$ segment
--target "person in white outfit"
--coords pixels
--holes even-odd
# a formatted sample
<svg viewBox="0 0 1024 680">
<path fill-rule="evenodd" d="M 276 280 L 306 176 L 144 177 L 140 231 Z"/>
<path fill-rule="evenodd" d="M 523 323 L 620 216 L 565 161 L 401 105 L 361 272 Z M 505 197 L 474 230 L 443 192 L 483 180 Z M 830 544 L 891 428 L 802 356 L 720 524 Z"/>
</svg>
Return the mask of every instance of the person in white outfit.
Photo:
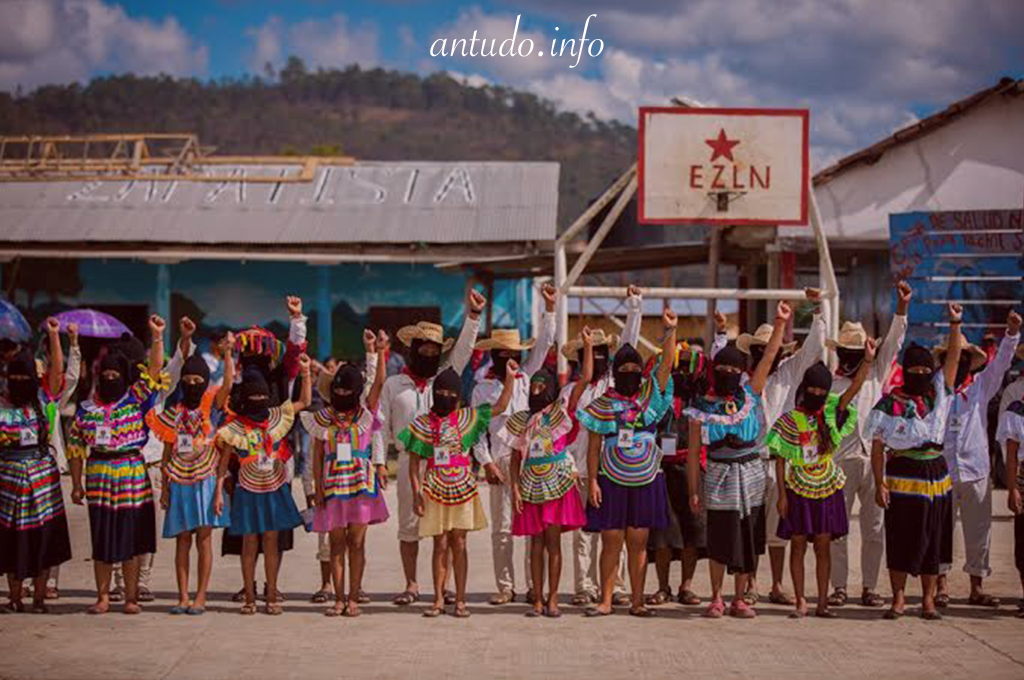
<svg viewBox="0 0 1024 680">
<path fill-rule="evenodd" d="M 986 352 L 968 342 L 963 344 L 955 382 L 955 391 L 943 442 L 943 452 L 953 484 L 953 523 L 959 518 L 962 527 L 966 558 L 964 569 L 970 576 L 970 594 L 968 603 L 975 606 L 994 607 L 999 606 L 999 599 L 983 591 L 983 580 L 991 574 L 990 554 L 992 505 L 991 470 L 987 428 L 989 403 L 996 395 L 1011 364 L 1020 338 L 1021 316 L 1011 311 L 1007 320 L 1006 333 L 993 360 L 980 373 L 975 373 L 987 360 Z M 935 606 L 944 607 L 950 602 L 946 575 L 953 565 L 941 565 Z M 945 346 L 934 349 L 939 361 L 945 359 Z"/>
<path fill-rule="evenodd" d="M 411 482 L 409 476 L 409 458 L 397 436 L 417 417 L 428 412 L 433 404 L 432 387 L 434 379 L 442 367 L 441 355 L 451 348 L 448 365 L 460 375 L 469 362 L 479 330 L 480 315 L 486 304 L 486 298 L 474 289 L 467 293 L 465 322 L 452 350 L 452 340 L 443 338 L 444 330 L 440 325 L 422 321 L 398 330 L 397 337 L 410 351 L 409 361 L 401 373 L 389 377 L 384 384 L 380 404 L 383 419 L 385 445 L 393 445 L 398 449 L 399 457 L 397 485 L 398 505 L 398 537 L 403 570 L 406 582 L 404 591 L 394 598 L 394 603 L 401 606 L 408 605 L 419 600 L 420 594 L 417 578 L 417 563 L 419 551 L 419 519 L 415 513 Z"/>
<path fill-rule="evenodd" d="M 598 564 L 600 533 L 572 532 L 575 594 L 571 601 L 575 606 L 584 606 L 598 602 L 599 586 Z M 611 357 L 620 342 L 619 337 L 599 329 L 592 331 L 593 339 L 594 367 L 592 380 L 584 390 L 578 402 L 578 408 L 585 408 L 595 399 L 601 396 L 612 386 Z M 636 347 L 639 340 L 642 317 L 642 293 L 639 287 L 631 285 L 627 289 L 626 304 L 626 318 L 621 342 Z M 577 437 L 570 449 L 580 473 L 579 488 L 582 499 L 586 506 L 589 483 L 587 477 L 587 437 Z M 619 568 L 614 587 L 613 603 L 621 607 L 630 602 L 625 587 L 625 559 L 620 559 Z M 570 361 L 578 362 L 582 342 L 575 339 L 562 348 L 563 355 Z M 576 381 L 571 381 L 563 387 L 560 397 L 566 405 Z"/>
<path fill-rule="evenodd" d="M 766 427 L 770 428 L 781 415 L 795 408 L 795 392 L 807 370 L 822 359 L 826 334 L 826 324 L 820 312 L 820 290 L 808 288 L 805 292 L 806 299 L 815 304 L 812 323 L 807 336 L 799 350 L 786 357 L 795 348 L 796 342 L 784 344 L 777 358 L 761 394 L 765 413 Z M 795 602 L 785 591 L 783 585 L 786 541 L 778 537 L 776 531 L 779 521 L 777 503 L 780 484 L 776 477 L 776 466 L 769 460 L 767 447 L 761 452 L 765 463 L 767 482 L 765 502 L 766 508 L 767 545 L 771 567 L 772 583 L 769 599 L 772 604 L 791 605 Z M 736 348 L 751 358 L 751 366 L 757 366 L 771 336 L 772 328 L 771 324 L 762 324 L 753 335 L 744 333 L 737 337 Z M 759 599 L 755 576 L 751 574 L 748 580 L 748 592 L 745 598 L 750 605 Z"/>
<path fill-rule="evenodd" d="M 881 607 L 885 601 L 876 591 L 884 549 L 884 517 L 882 509 L 875 501 L 874 479 L 871 467 L 871 442 L 867 435 L 867 415 L 882 396 L 882 390 L 904 343 L 907 327 L 907 314 L 912 295 L 910 284 L 901 281 L 897 287 L 897 309 L 868 375 L 855 400 L 854 406 L 859 414 L 855 430 L 840 443 L 834 457 L 846 478 L 844 488 L 847 516 L 852 519 L 854 502 L 859 499 L 859 520 L 861 543 L 861 566 L 862 586 L 860 603 L 866 607 Z M 837 340 L 826 340 L 827 347 L 836 354 L 837 364 L 831 392 L 838 394 L 845 392 L 864 359 L 864 350 L 868 336 L 861 323 L 849 321 L 843 324 Z M 845 605 L 848 599 L 849 559 L 849 544 L 845 537 L 832 543 L 832 591 L 827 604 L 838 607 Z"/>
<path fill-rule="evenodd" d="M 497 402 L 502 392 L 507 363 L 514 361 L 522 366 L 514 381 L 512 397 L 504 412 L 493 414 L 488 427 L 490 456 L 503 477 L 508 479 L 512 451 L 508 438 L 501 435 L 507 420 L 513 413 L 529 409 L 530 380 L 533 374 L 542 368 L 547 354 L 554 341 L 555 331 L 555 306 L 557 299 L 557 290 L 547 283 L 542 290 L 546 310 L 541 318 L 538 338 L 522 343 L 517 329 L 495 329 L 490 337 L 476 343 L 475 350 L 490 352 L 491 368 L 473 389 L 471 404 L 473 408 Z M 492 485 L 489 496 L 492 550 L 496 592 L 489 600 L 492 605 L 502 605 L 513 601 L 515 594 L 514 544 L 512 533 L 513 505 L 511 491 L 507 485 L 494 485 L 497 480 L 489 479 Z M 523 563 L 528 593 L 531 586 L 528 552 Z M 523 363 L 521 353 L 526 350 L 531 350 L 528 359 Z"/>
</svg>

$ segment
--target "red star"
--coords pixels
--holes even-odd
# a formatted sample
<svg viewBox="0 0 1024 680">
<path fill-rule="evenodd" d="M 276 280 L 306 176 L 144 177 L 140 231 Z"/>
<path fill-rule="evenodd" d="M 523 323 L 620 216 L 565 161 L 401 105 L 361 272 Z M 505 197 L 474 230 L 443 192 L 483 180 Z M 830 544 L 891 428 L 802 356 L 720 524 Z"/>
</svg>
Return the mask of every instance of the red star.
<svg viewBox="0 0 1024 680">
<path fill-rule="evenodd" d="M 726 135 L 723 128 L 716 139 L 709 139 L 704 141 L 713 149 L 710 161 L 713 162 L 722 155 L 729 160 L 734 162 L 732 151 L 733 147 L 739 144 L 740 140 L 729 140 Z"/>
</svg>

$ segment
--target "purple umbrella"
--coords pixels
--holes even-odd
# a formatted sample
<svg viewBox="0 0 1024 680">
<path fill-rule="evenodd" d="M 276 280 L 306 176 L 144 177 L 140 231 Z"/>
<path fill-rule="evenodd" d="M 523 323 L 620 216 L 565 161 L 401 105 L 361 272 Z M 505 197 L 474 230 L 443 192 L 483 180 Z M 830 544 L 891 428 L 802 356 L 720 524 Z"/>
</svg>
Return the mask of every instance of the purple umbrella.
<svg viewBox="0 0 1024 680">
<path fill-rule="evenodd" d="M 69 323 L 77 323 L 80 336 L 85 337 L 112 339 L 118 338 L 124 333 L 131 333 L 127 326 L 112 316 L 92 309 L 74 309 L 54 315 L 60 324 L 60 331 L 65 332 Z"/>
<path fill-rule="evenodd" d="M 7 338 L 19 343 L 26 342 L 30 339 L 32 334 L 30 326 L 24 317 L 14 305 L 4 300 L 0 299 L 0 338 Z"/>
</svg>

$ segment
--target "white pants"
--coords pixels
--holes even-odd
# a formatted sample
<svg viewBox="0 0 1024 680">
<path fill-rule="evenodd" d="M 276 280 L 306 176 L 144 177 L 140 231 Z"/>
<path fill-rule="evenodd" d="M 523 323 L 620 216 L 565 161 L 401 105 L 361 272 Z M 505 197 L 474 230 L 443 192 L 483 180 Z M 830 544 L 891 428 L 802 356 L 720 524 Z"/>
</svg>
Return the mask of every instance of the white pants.
<svg viewBox="0 0 1024 680">
<path fill-rule="evenodd" d="M 600 597 L 600 576 L 599 572 L 600 556 L 600 533 L 591 533 L 579 530 L 572 532 L 574 577 L 574 588 L 577 595 L 586 594 L 596 597 Z M 620 559 L 618 572 L 616 576 L 614 588 L 615 593 L 625 593 L 625 548 L 623 548 L 623 554 Z M 581 477 L 579 481 L 579 490 L 585 508 L 588 502 L 587 495 L 588 483 L 587 479 Z"/>
<path fill-rule="evenodd" d="M 494 461 L 495 465 L 500 469 L 506 480 L 504 485 L 490 487 L 490 516 L 493 563 L 496 588 L 498 593 L 510 593 L 515 591 L 514 555 L 514 546 L 516 542 L 512 534 L 512 523 L 514 511 L 510 483 L 510 472 L 511 456 L 505 456 Z M 524 539 L 519 541 L 523 546 L 525 583 L 527 590 L 532 589 L 532 578 L 530 564 L 529 542 Z"/>
<path fill-rule="evenodd" d="M 991 575 L 990 553 L 992 504 L 991 484 L 988 477 L 970 482 L 958 481 L 953 483 L 953 513 L 954 531 L 958 518 L 962 527 L 966 558 L 964 571 L 971 576 L 986 578 Z M 951 565 L 944 565 L 940 571 L 944 573 L 951 569 Z"/>
<path fill-rule="evenodd" d="M 870 458 L 852 457 L 837 462 L 846 477 L 844 492 L 847 515 L 852 521 L 854 501 L 860 499 L 859 522 L 861 542 L 861 562 L 862 588 L 872 592 L 876 590 L 884 552 L 884 512 L 875 501 L 875 485 Z M 847 590 L 849 570 L 849 541 L 844 537 L 833 542 L 831 551 L 832 559 L 831 581 L 834 589 Z"/>
<path fill-rule="evenodd" d="M 410 473 L 409 460 L 410 454 L 400 450 L 398 461 L 397 487 L 398 507 L 398 541 L 403 542 L 416 542 L 420 541 L 419 530 L 419 519 L 415 512 Z"/>
<path fill-rule="evenodd" d="M 766 514 L 766 547 L 771 548 L 784 548 L 788 545 L 788 541 L 778 537 L 777 532 L 780 519 L 778 512 L 777 503 L 781 485 L 776 478 L 776 465 L 774 460 L 768 458 L 765 462 L 766 470 L 766 487 L 765 492 Z"/>
<path fill-rule="evenodd" d="M 316 559 L 320 562 L 330 562 L 331 550 L 329 532 L 317 533 L 318 541 L 318 546 L 316 555 Z"/>
</svg>

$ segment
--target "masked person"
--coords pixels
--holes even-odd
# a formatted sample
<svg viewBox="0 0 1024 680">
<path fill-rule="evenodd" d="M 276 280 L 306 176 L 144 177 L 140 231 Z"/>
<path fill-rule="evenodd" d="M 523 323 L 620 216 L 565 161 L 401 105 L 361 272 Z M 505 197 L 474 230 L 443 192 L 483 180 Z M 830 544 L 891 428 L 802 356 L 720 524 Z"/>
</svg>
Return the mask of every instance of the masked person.
<svg viewBox="0 0 1024 680">
<path fill-rule="evenodd" d="M 952 482 L 942 450 L 961 351 L 961 307 L 954 304 L 949 307 L 950 325 L 945 364 L 937 371 L 932 353 L 915 343 L 905 350 L 901 362 L 903 385 L 882 398 L 870 413 L 868 431 L 872 439 L 872 466 L 876 487 L 876 503 L 885 510 L 886 559 L 893 593 L 893 603 L 884 618 L 895 619 L 904 616 L 907 575 L 921 576 L 922 585 L 922 618 L 940 619 L 935 602 L 937 580 L 941 564 L 952 564 L 952 533 L 953 529 Z"/>
<path fill-rule="evenodd" d="M 870 455 L 871 443 L 867 433 L 868 414 L 881 397 L 889 375 L 902 347 L 907 328 L 907 315 L 913 291 L 905 281 L 897 284 L 897 308 L 886 335 L 878 349 L 876 358 L 853 404 L 858 414 L 855 430 L 843 439 L 834 452 L 834 459 L 845 477 L 844 493 L 847 517 L 853 517 L 853 505 L 859 498 L 860 557 L 862 586 L 859 603 L 866 607 L 881 607 L 885 601 L 876 591 L 884 549 L 883 512 L 874 501 L 875 491 Z M 856 322 L 844 322 L 836 340 L 826 340 L 827 347 L 836 354 L 836 367 L 831 389 L 834 394 L 844 394 L 864 361 L 867 334 L 862 325 Z M 828 605 L 840 607 L 846 604 L 849 575 L 849 539 L 832 537 L 832 592 Z"/>
<path fill-rule="evenodd" d="M 234 363 L 229 351 L 225 359 L 224 380 L 220 388 L 212 388 L 208 363 L 199 355 L 193 354 L 182 364 L 180 381 L 181 399 L 177 405 L 159 412 L 152 411 L 146 419 L 153 433 L 163 444 L 161 506 L 165 510 L 162 538 L 176 540 L 175 565 L 179 599 L 178 604 L 168 609 L 171 615 L 201 615 L 205 612 L 207 592 L 213 564 L 212 532 L 214 528 L 226 528 L 230 522 L 229 510 L 217 504 L 217 498 L 223 498 L 223 478 L 218 476 L 219 456 L 214 444 L 214 411 L 221 411 L 225 408 L 234 377 Z M 195 600 L 189 597 L 189 564 L 194 535 L 198 556 L 197 590 Z"/>
<path fill-rule="evenodd" d="M 152 487 L 141 450 L 150 434 L 145 418 L 169 382 L 162 372 L 164 357 L 163 335 L 166 324 L 159 316 L 150 316 L 149 327 L 152 336 L 147 372 L 142 372 L 135 383 L 129 381 L 132 372 L 128 358 L 116 350 L 107 353 L 97 367 L 95 395 L 80 404 L 69 434 L 68 456 L 71 467 L 73 488 L 72 499 L 77 504 L 88 503 L 94 569 L 97 588 L 97 601 L 88 611 L 92 614 L 103 614 L 109 610 L 112 565 L 120 561 L 124 576 L 124 613 L 139 614 L 138 595 L 139 557 L 156 551 L 155 510 Z"/>
<path fill-rule="evenodd" d="M 942 448 L 953 485 L 953 522 L 959 519 L 962 528 L 966 555 L 964 570 L 969 574 L 971 587 L 968 603 L 975 606 L 996 607 L 1000 600 L 983 591 L 983 580 L 991 574 L 990 555 L 992 508 L 992 493 L 988 430 L 988 404 L 996 396 L 1011 365 L 1020 336 L 1021 317 L 1012 311 L 1008 316 L 1006 331 L 993 360 L 986 366 L 987 356 L 983 350 L 969 343 L 963 343 L 955 381 L 955 389 Z M 950 602 L 945 573 L 952 565 L 944 565 L 937 586 L 936 606 L 945 607 Z M 946 348 L 941 346 L 935 350 L 937 362 L 944 363 Z"/>
<path fill-rule="evenodd" d="M 606 616 L 612 613 L 615 574 L 624 542 L 626 547 L 631 589 L 630 615 L 645 617 L 654 615 L 644 602 L 644 584 L 646 572 L 646 548 L 650 529 L 664 529 L 668 524 L 668 504 L 664 477 L 659 466 L 661 454 L 656 438 L 656 428 L 671 404 L 671 373 L 677 318 L 669 308 L 661 314 L 664 330 L 663 357 L 655 373 L 645 379 L 640 354 L 627 344 L 617 351 L 612 367 L 614 386 L 601 397 L 576 412 L 580 425 L 589 432 L 588 467 L 589 486 L 586 531 L 601 533 L 601 602 L 585 611 L 588 617 Z"/>
<path fill-rule="evenodd" d="M 821 359 L 827 330 L 820 308 L 820 292 L 816 289 L 805 289 L 805 298 L 814 305 L 812 322 L 803 345 L 794 352 L 796 342 L 784 343 L 772 364 L 762 394 L 765 422 L 769 428 L 782 414 L 794 408 L 795 391 L 807 369 Z M 779 538 L 773 531 L 769 531 L 766 540 L 770 561 L 772 585 L 768 600 L 773 604 L 792 605 L 793 600 L 783 587 L 786 542 Z M 749 357 L 751 370 L 759 365 L 773 328 L 768 324 L 762 324 L 753 335 L 743 333 L 736 338 L 736 347 Z M 767 450 L 761 450 L 762 458 L 766 468 L 767 491 L 766 506 L 766 527 L 774 528 L 777 524 L 777 502 L 781 480 L 775 480 L 775 465 L 769 461 Z M 748 604 L 755 604 L 760 598 L 753 573 L 748 583 L 749 590 L 745 597 Z"/>
<path fill-rule="evenodd" d="M 540 321 L 540 331 L 536 341 L 521 342 L 517 329 L 495 329 L 491 337 L 478 342 L 475 349 L 489 352 L 492 363 L 490 371 L 473 389 L 471 403 L 474 407 L 495 402 L 503 387 L 505 368 L 509 361 L 522 362 L 522 351 L 531 350 L 516 380 L 512 400 L 507 410 L 494 412 L 489 427 L 490 453 L 503 478 L 509 478 L 512 450 L 501 434 L 507 420 L 513 413 L 528 409 L 531 377 L 542 368 L 549 349 L 554 341 L 555 329 L 554 311 L 557 295 L 553 286 L 547 285 L 541 290 L 546 310 Z M 490 490 L 490 509 L 492 552 L 496 592 L 490 599 L 491 605 L 502 605 L 514 600 L 515 584 L 512 493 L 508 486 L 496 486 Z M 529 563 L 527 555 L 527 591 L 531 589 Z"/>
<path fill-rule="evenodd" d="M 367 349 L 374 349 L 374 379 L 368 392 L 364 373 L 355 364 L 343 363 L 335 372 L 329 387 L 329 405 L 315 413 L 303 414 L 302 421 L 313 440 L 314 512 L 312 529 L 316 532 L 328 534 L 335 603 L 324 612 L 328 616 L 359 617 L 365 559 L 365 539 L 368 526 L 385 522 L 389 516 L 383 493 L 387 485 L 386 452 L 383 442 L 379 403 L 385 377 L 384 353 L 387 345 L 387 337 L 382 331 L 374 346 L 367 344 Z M 349 561 L 350 583 L 347 600 L 345 596 L 344 573 L 346 553 Z"/>
<path fill-rule="evenodd" d="M 704 615 L 710 618 L 721 618 L 725 613 L 722 586 L 726 570 L 735 577 L 735 596 L 728 613 L 739 618 L 753 618 L 757 614 L 744 598 L 748 577 L 757 569 L 757 558 L 765 551 L 766 521 L 765 501 L 766 473 L 760 455 L 767 432 L 761 395 L 769 379 L 769 372 L 782 344 L 782 338 L 793 310 L 783 301 L 778 306 L 771 334 L 762 357 L 749 380 L 743 381 L 744 356 L 736 347 L 728 346 L 718 352 L 712 360 L 708 393 L 694 396 L 691 406 L 683 412 L 689 419 L 688 444 L 688 470 L 698 469 L 701 447 L 706 447 L 707 459 L 703 482 L 697 474 L 688 477 L 690 509 L 695 514 L 706 508 L 706 538 L 710 567 L 712 599 Z"/>
<path fill-rule="evenodd" d="M 7 574 L 10 602 L 0 608 L 2 613 L 23 612 L 23 580 L 33 579 L 33 612 L 46 613 L 45 598 L 50 570 L 71 559 L 71 548 L 58 468 L 49 448 L 53 426 L 49 417 L 61 395 L 63 364 L 58 322 L 51 318 L 47 322 L 49 361 L 44 383 L 40 383 L 35 360 L 28 351 L 23 350 L 8 358 L 3 367 L 3 390 L 0 394 L 0 540 L 0 574 Z"/>
<path fill-rule="evenodd" d="M 805 374 L 797 391 L 796 408 L 784 414 L 773 425 L 765 442 L 776 464 L 778 479 L 783 480 L 784 492 L 779 494 L 778 509 L 780 520 L 776 531 L 778 536 L 791 542 L 790 567 L 796 602 L 793 618 L 803 618 L 808 613 L 804 585 L 804 565 L 808 541 L 812 541 L 815 554 L 818 592 L 817 617 L 828 618 L 836 616 L 828 609 L 828 590 L 831 566 L 831 540 L 848 534 L 848 519 L 843 490 L 845 476 L 832 457 L 841 442 L 855 430 L 859 413 L 851 405 L 871 370 L 876 351 L 876 341 L 867 338 L 863 358 L 847 389 L 841 396 L 830 392 L 834 381 L 829 370 L 823 363 L 814 364 Z"/>
<path fill-rule="evenodd" d="M 707 390 L 706 376 L 707 368 L 704 354 L 700 346 L 681 340 L 676 347 L 672 374 L 673 384 L 672 406 L 659 426 L 660 447 L 663 453 L 661 465 L 665 478 L 669 502 L 669 527 L 663 530 L 651 531 L 648 547 L 648 559 L 655 563 L 659 589 L 646 599 L 649 605 L 665 604 L 674 598 L 680 605 L 700 605 L 700 598 L 692 591 L 692 583 L 698 560 L 706 557 L 706 529 L 703 515 L 690 511 L 688 478 L 691 472 L 687 465 L 689 420 L 684 412 L 696 395 L 704 394 Z M 672 559 L 679 559 L 681 563 L 681 583 L 677 594 L 673 595 L 669 579 Z M 700 466 L 691 473 L 702 476 L 706 463 L 706 450 L 702 447 L 700 454 Z"/>
<path fill-rule="evenodd" d="M 580 530 L 586 523 L 585 511 L 576 487 L 579 477 L 574 460 L 567 451 L 579 432 L 575 411 L 581 394 L 590 380 L 593 368 L 592 335 L 587 327 L 581 333 L 584 350 L 583 370 L 566 407 L 559 399 L 557 377 L 549 369 L 543 368 L 530 378 L 529 409 L 517 412 L 507 420 L 502 436 L 510 438 L 509 445 L 513 452 L 510 469 L 514 509 L 512 535 L 528 537 L 534 598 L 527 616 L 535 617 L 542 615 L 554 618 L 560 617 L 558 589 L 562 569 L 561 538 L 564 531 Z M 544 598 L 545 553 L 549 580 L 548 596 Z"/>
<path fill-rule="evenodd" d="M 1022 597 L 1018 602 L 1017 618 L 1024 619 L 1024 456 L 1021 451 L 1021 447 L 1024 442 L 1024 401 L 1018 399 L 1009 404 L 999 421 L 996 437 L 1006 454 L 1007 507 L 1014 517 L 1014 551 L 1015 563 L 1021 583 Z"/>
<path fill-rule="evenodd" d="M 471 455 L 492 475 L 501 477 L 485 446 L 478 445 L 494 412 L 503 412 L 510 402 L 519 368 L 515 361 L 507 363 L 504 389 L 494 404 L 484 404 L 475 408 L 460 408 L 461 379 L 453 369 L 443 370 L 432 383 L 432 406 L 428 413 L 418 416 L 397 436 L 410 457 L 410 483 L 421 537 L 433 539 L 432 569 L 434 584 L 434 603 L 423 615 L 432 618 L 444 614 L 446 581 L 449 561 L 453 566 L 456 588 L 453 616 L 464 619 L 470 615 L 465 599 L 468 574 L 467 532 L 486 528 L 487 523 L 472 466 Z M 421 480 L 420 470 L 421 460 L 427 464 Z"/>
<path fill-rule="evenodd" d="M 574 593 L 571 603 L 576 606 L 584 606 L 598 602 L 600 589 L 599 558 L 600 534 L 579 530 L 572 533 Z M 594 329 L 592 333 L 594 360 L 594 368 L 590 382 L 584 384 L 577 408 L 584 408 L 607 391 L 612 386 L 611 357 L 620 343 L 618 335 L 606 334 L 602 329 Z M 621 344 L 636 347 L 639 340 L 642 317 L 642 294 L 640 288 L 631 285 L 627 288 L 625 301 L 626 317 Z M 578 436 L 569 447 L 581 479 L 578 486 L 582 503 L 586 505 L 589 486 L 587 475 L 588 436 Z M 623 548 L 615 581 L 613 603 L 617 606 L 623 606 L 631 602 L 625 591 L 625 553 Z M 562 349 L 563 355 L 571 362 L 581 362 L 582 339 L 569 340 Z M 581 381 L 571 381 L 562 388 L 560 399 L 567 405 L 572 392 Z"/>
<path fill-rule="evenodd" d="M 278 546 L 279 532 L 291 530 L 303 523 L 292 496 L 287 464 L 291 451 L 282 443 L 291 429 L 296 413 L 303 410 L 311 401 L 310 359 L 304 354 L 299 357 L 301 397 L 293 402 L 288 400 L 278 407 L 270 407 L 270 390 L 262 374 L 251 367 L 244 372 L 239 391 L 238 409 L 217 432 L 215 441 L 221 455 L 220 474 L 225 476 L 230 458 L 236 459 L 239 465 L 238 481 L 232 497 L 228 533 L 242 537 L 242 570 L 245 602 L 241 610 L 242 615 L 256 614 L 255 573 L 259 542 L 262 537 L 266 584 L 266 600 L 265 613 L 276 616 L 282 613 L 277 586 L 280 557 Z M 224 508 L 223 494 L 218 486 L 217 507 Z"/>
<path fill-rule="evenodd" d="M 422 322 L 401 328 L 397 333 L 398 340 L 409 349 L 409 360 L 406 367 L 401 373 L 387 378 L 382 392 L 381 403 L 385 445 L 395 445 L 398 450 L 397 496 L 398 538 L 406 588 L 393 600 L 396 605 L 404 606 L 418 601 L 420 594 L 417 578 L 417 563 L 419 551 L 419 519 L 415 512 L 409 473 L 409 459 L 398 436 L 414 419 L 430 410 L 433 396 L 432 383 L 441 366 L 443 353 L 451 349 L 448 365 L 460 376 L 469 362 L 479 329 L 480 317 L 487 299 L 473 289 L 467 293 L 465 320 L 457 342 L 444 338 L 444 329 L 437 324 Z"/>
</svg>

